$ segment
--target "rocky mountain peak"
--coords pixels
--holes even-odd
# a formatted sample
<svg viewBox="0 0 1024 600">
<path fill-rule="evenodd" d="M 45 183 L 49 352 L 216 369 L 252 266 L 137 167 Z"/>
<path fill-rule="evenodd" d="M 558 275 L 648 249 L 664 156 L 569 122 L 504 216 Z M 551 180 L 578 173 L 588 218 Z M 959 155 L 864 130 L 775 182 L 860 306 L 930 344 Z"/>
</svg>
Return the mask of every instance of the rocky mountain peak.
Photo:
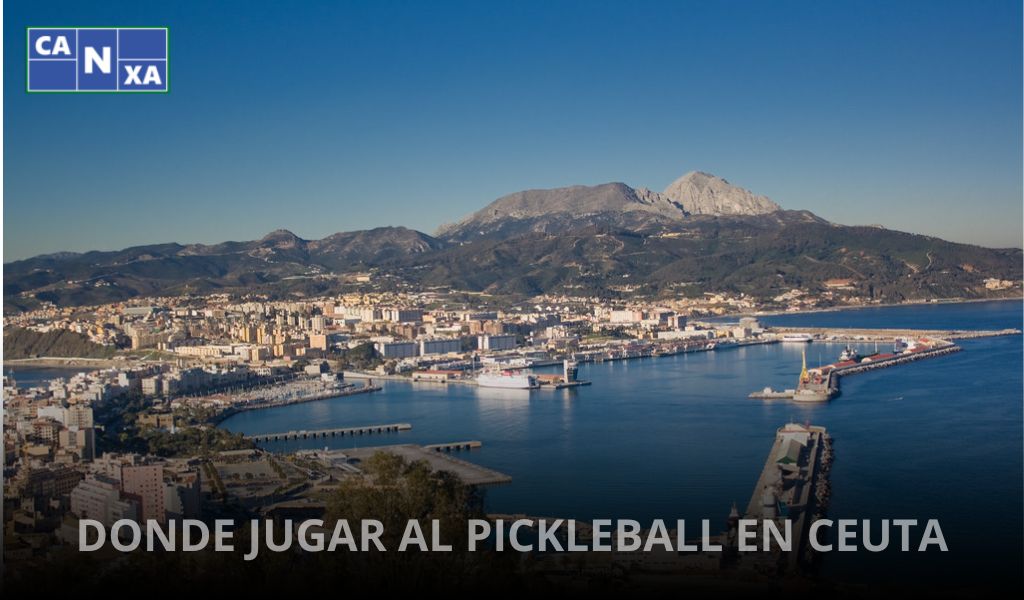
<svg viewBox="0 0 1024 600">
<path fill-rule="evenodd" d="M 731 184 L 723 178 L 701 171 L 691 171 L 673 182 L 664 190 L 663 195 L 682 206 L 687 213 L 710 215 L 755 215 L 771 213 L 781 210 L 780 206 L 765 196 L 757 195 L 743 188 Z"/>
<path fill-rule="evenodd" d="M 591 186 L 578 185 L 552 189 L 534 189 L 513 193 L 498 199 L 455 224 L 441 226 L 438 236 L 459 240 L 470 239 L 483 235 L 520 233 L 526 231 L 543 231 L 552 233 L 585 223 L 618 225 L 629 228 L 641 228 L 653 222 L 673 222 L 685 218 L 685 213 L 679 205 L 661 194 L 644 188 L 635 189 L 621 182 L 614 182 Z"/>
<path fill-rule="evenodd" d="M 304 241 L 292 232 L 286 229 L 278 229 L 269 233 L 259 240 L 260 246 L 270 246 L 282 248 L 291 248 L 299 245 Z"/>
</svg>

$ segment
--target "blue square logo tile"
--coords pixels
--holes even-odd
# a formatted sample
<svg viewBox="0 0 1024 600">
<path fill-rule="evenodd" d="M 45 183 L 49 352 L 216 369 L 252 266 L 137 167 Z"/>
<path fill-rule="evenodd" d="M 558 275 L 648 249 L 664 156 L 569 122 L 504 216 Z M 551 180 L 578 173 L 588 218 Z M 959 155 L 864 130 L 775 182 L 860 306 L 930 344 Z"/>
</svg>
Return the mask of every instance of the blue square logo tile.
<svg viewBox="0 0 1024 600">
<path fill-rule="evenodd" d="M 27 92 L 168 92 L 168 28 L 32 28 L 27 30 Z"/>
</svg>

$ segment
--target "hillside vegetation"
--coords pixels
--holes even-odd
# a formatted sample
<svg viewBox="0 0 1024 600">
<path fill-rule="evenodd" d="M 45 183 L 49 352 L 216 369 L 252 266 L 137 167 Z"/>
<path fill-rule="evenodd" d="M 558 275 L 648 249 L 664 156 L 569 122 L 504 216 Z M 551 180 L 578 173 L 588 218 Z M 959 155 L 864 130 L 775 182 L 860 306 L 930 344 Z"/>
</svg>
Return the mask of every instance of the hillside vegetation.
<svg viewBox="0 0 1024 600">
<path fill-rule="evenodd" d="M 4 335 L 3 346 L 5 359 L 17 359 L 41 357 L 107 358 L 111 357 L 117 352 L 115 348 L 94 343 L 84 335 L 66 330 L 56 330 L 43 333 L 21 328 L 10 328 Z"/>
</svg>

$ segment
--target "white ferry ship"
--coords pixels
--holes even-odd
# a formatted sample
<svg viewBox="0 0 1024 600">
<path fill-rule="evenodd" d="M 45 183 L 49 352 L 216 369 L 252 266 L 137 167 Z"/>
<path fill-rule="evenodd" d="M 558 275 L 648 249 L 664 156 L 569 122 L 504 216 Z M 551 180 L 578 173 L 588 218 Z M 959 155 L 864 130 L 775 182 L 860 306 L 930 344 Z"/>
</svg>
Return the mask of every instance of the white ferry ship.
<svg viewBox="0 0 1024 600">
<path fill-rule="evenodd" d="M 479 374 L 476 379 L 478 386 L 483 387 L 513 389 L 533 389 L 539 387 L 536 378 L 531 375 L 506 371 L 497 371 L 493 372 L 484 372 Z"/>
</svg>

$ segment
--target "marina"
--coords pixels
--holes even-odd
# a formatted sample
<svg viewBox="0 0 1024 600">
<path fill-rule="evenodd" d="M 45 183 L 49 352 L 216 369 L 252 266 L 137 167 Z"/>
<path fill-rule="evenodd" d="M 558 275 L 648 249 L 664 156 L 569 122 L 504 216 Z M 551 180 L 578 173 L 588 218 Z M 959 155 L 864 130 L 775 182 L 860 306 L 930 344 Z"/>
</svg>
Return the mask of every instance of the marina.
<svg viewBox="0 0 1024 600">
<path fill-rule="evenodd" d="M 244 404 L 233 407 L 239 411 L 265 409 L 307 402 L 330 399 L 382 391 L 380 386 L 367 385 L 361 386 L 350 385 L 333 389 L 329 388 L 311 393 L 288 396 L 282 396 L 266 395 L 248 404 Z"/>
<path fill-rule="evenodd" d="M 293 390 L 281 391 L 267 390 L 251 398 L 241 401 L 236 397 L 232 399 L 231 405 L 221 411 L 211 420 L 215 423 L 219 423 L 238 413 L 276 408 L 311 402 L 328 400 L 382 391 L 382 387 L 373 385 L 371 381 L 364 385 L 357 385 L 349 384 L 338 386 L 317 387 L 297 393 Z"/>
</svg>

